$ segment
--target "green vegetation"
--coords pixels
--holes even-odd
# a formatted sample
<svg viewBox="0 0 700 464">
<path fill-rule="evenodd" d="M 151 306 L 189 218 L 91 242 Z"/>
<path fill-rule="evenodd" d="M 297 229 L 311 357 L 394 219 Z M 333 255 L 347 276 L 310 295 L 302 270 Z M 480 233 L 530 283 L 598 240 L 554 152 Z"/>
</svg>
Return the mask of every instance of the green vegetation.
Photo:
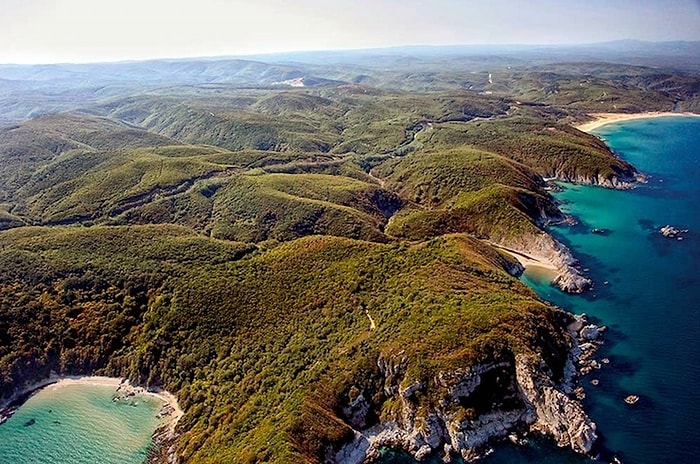
<svg viewBox="0 0 700 464">
<path fill-rule="evenodd" d="M 485 361 L 510 360 L 518 353 L 539 353 L 556 375 L 561 372 L 567 351 L 566 314 L 537 300 L 535 294 L 504 271 L 515 263 L 490 245 L 542 233 L 542 223 L 563 217 L 546 189 L 545 177 L 596 183 L 633 178 L 634 168 L 611 153 L 602 142 L 567 125 L 585 118 L 584 111 L 689 108 L 697 106 L 697 77 L 632 66 L 559 63 L 546 68 L 503 57 L 463 57 L 436 60 L 375 57 L 362 64 L 299 67 L 243 61 L 153 62 L 145 73 L 137 64 L 96 65 L 93 87 L 61 77 L 42 85 L 30 71 L 10 70 L 16 81 L 0 80 L 0 108 L 13 124 L 0 128 L 0 397 L 9 398 L 17 386 L 55 373 L 117 375 L 174 392 L 184 410 L 175 449 L 186 462 L 318 463 L 328 449 L 351 437 L 352 431 L 343 409 L 363 390 L 372 407 L 371 421 L 396 418 L 396 400 L 385 393 L 384 382 L 426 383 L 417 408 L 425 411 L 441 401 L 434 388 L 436 375 Z M 377 363 L 400 355 L 408 360 L 405 378 L 384 379 Z M 311 87 L 292 90 L 278 83 L 297 78 Z M 488 405 L 473 405 L 464 415 L 488 409 Z M 65 65 L 79 76 L 82 68 Z"/>
<path fill-rule="evenodd" d="M 429 206 L 437 206 L 461 192 L 470 192 L 480 190 L 496 183 L 532 190 L 539 189 L 542 184 L 541 178 L 529 169 L 498 155 L 468 148 L 451 148 L 453 149 L 422 151 L 405 157 L 392 159 L 382 164 L 374 170 L 376 175 L 386 180 L 387 185 L 395 189 L 403 196 L 417 203 Z"/>
<path fill-rule="evenodd" d="M 213 213 L 215 224 L 210 233 L 214 237 L 258 242 L 270 239 L 283 241 L 308 235 L 319 234 L 341 236 L 384 242 L 382 231 L 387 219 L 398 209 L 403 202 L 397 195 L 370 184 L 346 177 L 308 174 L 268 174 L 256 176 L 240 176 L 223 186 L 216 194 Z"/>
<path fill-rule="evenodd" d="M 529 167 L 542 176 L 570 179 L 585 179 L 598 176 L 603 179 L 608 179 L 614 176 L 621 178 L 631 178 L 635 169 L 628 163 L 613 156 L 600 139 L 580 132 L 565 124 L 527 117 L 514 117 L 506 120 L 477 122 L 473 124 L 463 125 L 450 124 L 436 126 L 430 142 L 438 147 L 449 147 L 459 144 L 466 144 L 510 158 Z"/>
<path fill-rule="evenodd" d="M 2 339 L 0 362 L 4 392 L 11 384 L 55 372 L 94 372 L 126 376 L 148 385 L 159 384 L 176 393 L 185 411 L 179 450 L 191 462 L 313 462 L 323 446 L 349 433 L 333 403 L 342 399 L 352 384 L 380 382 L 375 359 L 381 353 L 404 350 L 410 361 L 407 380 L 431 379 L 440 372 L 521 350 L 546 350 L 537 333 L 543 327 L 552 327 L 547 342 L 565 348 L 559 329 L 561 314 L 537 301 L 532 293 L 500 269 L 506 259 L 483 244 L 465 236 L 449 236 L 417 245 L 384 245 L 331 237 L 307 237 L 261 253 L 246 245 L 203 238 L 173 226 L 142 226 L 138 227 L 44 228 L 18 229 L 0 235 Z M 377 323 L 372 331 L 364 307 Z M 378 389 L 377 408 L 381 410 L 384 400 Z M 318 444 L 305 440 L 313 432 Z M 331 395 L 320 400 L 321 391 Z"/>
<path fill-rule="evenodd" d="M 71 221 L 80 218 L 94 219 L 104 216 L 113 216 L 130 207 L 156 197 L 186 190 L 197 179 L 209 177 L 216 173 L 225 171 L 226 167 L 201 161 L 196 158 L 166 157 L 153 154 L 147 148 L 122 152 L 74 154 L 51 163 L 36 173 L 25 186 L 17 191 L 16 196 L 26 198 L 26 214 L 41 221 L 50 223 Z"/>
<path fill-rule="evenodd" d="M 473 192 L 462 192 L 453 197 L 441 208 L 426 209 L 406 208 L 393 217 L 386 231 L 388 235 L 414 240 L 420 240 L 445 234 L 461 232 L 499 243 L 507 243 L 514 238 L 538 234 L 540 223 L 550 218 L 556 218 L 560 214 L 547 197 L 527 190 L 496 184 Z"/>
</svg>

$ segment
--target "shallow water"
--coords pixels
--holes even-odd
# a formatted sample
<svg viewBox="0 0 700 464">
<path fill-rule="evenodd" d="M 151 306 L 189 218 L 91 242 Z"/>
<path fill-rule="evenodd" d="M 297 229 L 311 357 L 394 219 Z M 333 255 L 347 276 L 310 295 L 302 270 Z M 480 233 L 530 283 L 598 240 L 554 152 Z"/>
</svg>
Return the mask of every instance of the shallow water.
<svg viewBox="0 0 700 464">
<path fill-rule="evenodd" d="M 75 384 L 62 386 L 48 386 L 34 395 L 4 424 L 0 426 L 0 463 L 5 464 L 93 464 L 97 463 L 132 464 L 141 464 L 146 457 L 152 434 L 161 422 L 156 417 L 163 403 L 155 398 L 147 396 L 138 396 L 127 401 L 113 402 L 112 397 L 117 387 L 113 386 Z"/>
</svg>

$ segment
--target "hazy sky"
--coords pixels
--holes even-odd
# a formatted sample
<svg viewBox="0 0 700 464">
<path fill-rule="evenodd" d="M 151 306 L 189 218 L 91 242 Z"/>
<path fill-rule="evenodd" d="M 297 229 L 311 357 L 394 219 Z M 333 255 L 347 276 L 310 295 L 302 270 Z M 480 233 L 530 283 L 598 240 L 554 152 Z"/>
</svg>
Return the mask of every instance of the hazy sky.
<svg viewBox="0 0 700 464">
<path fill-rule="evenodd" d="M 443 44 L 524 44 L 587 43 L 628 38 L 650 40 L 700 40 L 700 0 L 363 0 L 10 0 L 0 0 L 0 63 L 75 62 L 172 57 L 231 55 L 299 50 L 382 47 L 400 45 Z"/>
</svg>

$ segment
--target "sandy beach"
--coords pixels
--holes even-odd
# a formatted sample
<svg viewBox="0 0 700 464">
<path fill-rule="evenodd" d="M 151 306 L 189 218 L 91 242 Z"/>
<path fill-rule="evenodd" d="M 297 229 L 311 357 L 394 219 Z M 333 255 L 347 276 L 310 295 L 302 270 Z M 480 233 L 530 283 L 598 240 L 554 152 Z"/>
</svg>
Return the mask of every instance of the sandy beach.
<svg viewBox="0 0 700 464">
<path fill-rule="evenodd" d="M 575 126 L 578 129 L 584 132 L 589 132 L 607 124 L 618 122 L 631 120 L 664 117 L 677 117 L 681 116 L 700 117 L 700 114 L 686 112 L 682 113 L 674 112 L 647 112 L 643 113 L 594 113 L 589 115 L 597 119 Z"/>
<path fill-rule="evenodd" d="M 164 405 L 161 415 L 167 422 L 169 430 L 174 433 L 175 426 L 183 414 L 175 396 L 169 392 L 159 389 L 150 390 L 130 384 L 126 379 L 100 376 L 65 376 L 61 377 L 51 377 L 30 385 L 25 388 L 15 396 L 15 398 L 6 405 L 0 405 L 0 417 L 5 413 L 7 406 L 28 396 L 35 392 L 45 388 L 49 388 L 53 390 L 57 390 L 70 385 L 85 385 L 108 386 L 114 387 L 116 392 L 126 395 L 132 396 L 137 395 L 146 395 L 151 396 L 161 401 Z"/>
<path fill-rule="evenodd" d="M 537 258 L 519 253 L 514 253 L 508 250 L 503 250 L 505 251 L 519 261 L 528 272 L 533 275 L 537 275 L 544 280 L 545 279 L 551 281 L 555 279 L 558 273 L 558 270 L 556 266 L 547 260 Z"/>
<path fill-rule="evenodd" d="M 99 376 L 85 377 L 69 376 L 71 377 L 65 377 L 57 378 L 44 388 L 57 389 L 70 385 L 88 385 L 111 386 L 118 387 L 121 383 L 123 379 Z"/>
<path fill-rule="evenodd" d="M 558 272 L 558 268 L 549 260 L 541 257 L 530 255 L 504 247 L 500 245 L 490 242 L 494 246 L 516 259 L 523 267 L 534 273 L 536 273 L 551 280 L 555 278 Z"/>
</svg>

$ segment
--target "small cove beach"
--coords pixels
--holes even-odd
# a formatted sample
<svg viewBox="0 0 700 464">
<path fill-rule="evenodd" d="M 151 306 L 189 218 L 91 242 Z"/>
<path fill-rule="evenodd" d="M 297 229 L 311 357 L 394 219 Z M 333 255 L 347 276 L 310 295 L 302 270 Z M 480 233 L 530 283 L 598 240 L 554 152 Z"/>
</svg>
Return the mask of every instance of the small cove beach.
<svg viewBox="0 0 700 464">
<path fill-rule="evenodd" d="M 139 464 L 144 461 L 152 445 L 154 433 L 166 430 L 171 436 L 182 413 L 173 394 L 161 390 L 151 391 L 132 385 L 123 379 L 97 376 L 78 377 L 55 377 L 27 386 L 10 402 L 9 417 L 0 427 L 0 462 L 27 463 L 35 462 L 54 463 L 69 462 L 78 463 L 99 462 L 130 463 Z M 2 412 L 7 414 L 9 405 L 3 405 Z"/>
</svg>

